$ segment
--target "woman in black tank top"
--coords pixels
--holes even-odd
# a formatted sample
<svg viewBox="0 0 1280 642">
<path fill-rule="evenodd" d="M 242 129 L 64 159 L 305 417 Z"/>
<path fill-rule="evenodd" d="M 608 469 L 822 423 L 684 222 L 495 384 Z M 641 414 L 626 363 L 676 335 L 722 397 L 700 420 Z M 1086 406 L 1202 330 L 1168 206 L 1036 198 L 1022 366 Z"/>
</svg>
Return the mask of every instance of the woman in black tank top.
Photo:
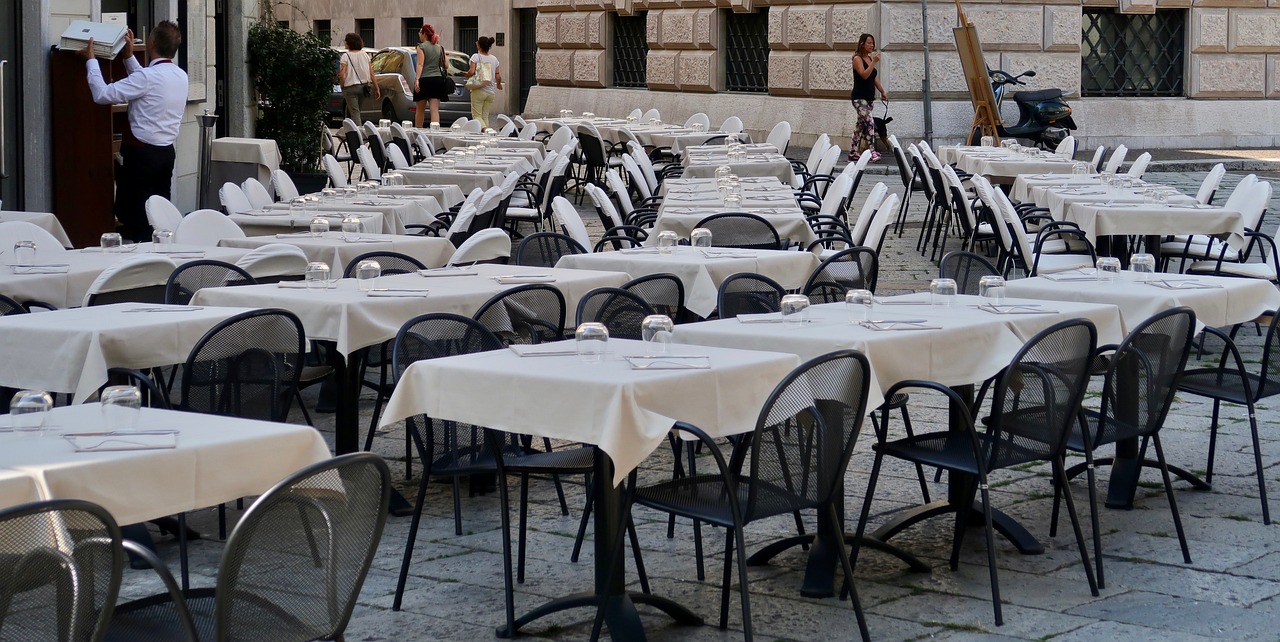
<svg viewBox="0 0 1280 642">
<path fill-rule="evenodd" d="M 848 160 L 853 163 L 864 150 L 872 149 L 871 161 L 879 161 L 879 154 L 873 150 L 875 133 L 872 115 L 872 106 L 877 90 L 883 101 L 888 102 L 888 97 L 879 80 L 877 66 L 881 58 L 880 53 L 875 51 L 876 42 L 872 35 L 864 33 L 860 35 L 857 47 L 852 59 L 853 75 L 854 81 L 850 96 L 856 112 L 855 121 Z"/>
</svg>

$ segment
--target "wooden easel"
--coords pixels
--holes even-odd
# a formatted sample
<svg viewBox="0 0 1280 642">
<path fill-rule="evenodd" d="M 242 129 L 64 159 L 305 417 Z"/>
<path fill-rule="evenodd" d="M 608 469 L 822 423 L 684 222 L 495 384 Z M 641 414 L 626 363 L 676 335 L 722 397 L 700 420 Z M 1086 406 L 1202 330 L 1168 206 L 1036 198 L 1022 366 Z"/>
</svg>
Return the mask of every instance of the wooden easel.
<svg viewBox="0 0 1280 642">
<path fill-rule="evenodd" d="M 997 145 L 999 142 L 998 126 L 1001 122 L 990 82 L 980 41 L 976 29 L 965 15 L 959 0 L 956 0 L 957 14 L 961 26 L 953 28 L 953 34 L 975 112 L 971 126 L 966 136 L 970 137 L 975 129 L 979 131 L 979 136 L 991 136 Z"/>
</svg>

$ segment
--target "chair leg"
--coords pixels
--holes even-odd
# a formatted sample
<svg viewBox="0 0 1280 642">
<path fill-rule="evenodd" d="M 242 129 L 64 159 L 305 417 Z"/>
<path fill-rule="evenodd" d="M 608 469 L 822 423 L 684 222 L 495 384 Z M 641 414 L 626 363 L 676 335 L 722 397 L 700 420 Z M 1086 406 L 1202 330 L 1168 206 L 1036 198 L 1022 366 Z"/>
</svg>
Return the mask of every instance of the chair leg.
<svg viewBox="0 0 1280 642">
<path fill-rule="evenodd" d="M 594 501 L 594 495 L 591 489 L 593 487 L 589 476 L 586 482 L 587 494 L 579 526 L 571 556 L 571 562 L 575 563 L 578 561 L 593 507 Z"/>
<path fill-rule="evenodd" d="M 985 478 L 978 484 L 982 498 L 984 518 L 984 529 L 987 546 L 989 573 L 991 585 L 994 618 L 997 626 L 1003 626 L 1002 609 L 999 590 L 993 519 L 988 487 Z"/>
<path fill-rule="evenodd" d="M 1185 563 L 1190 564 L 1192 561 L 1172 486 L 1164 453 L 1158 433 L 1152 436 L 1163 479 L 1165 489 L 1169 504 Z M 1099 572 L 1099 585 L 1102 586 L 1102 576 Z M 1101 555 L 1096 551 L 1094 555 Z"/>
<path fill-rule="evenodd" d="M 746 551 L 743 531 L 741 527 L 732 529 L 736 545 L 739 550 L 737 562 L 740 587 L 740 596 L 743 620 L 744 642 L 752 642 L 753 634 L 749 601 L 748 581 Z M 843 550 L 843 544 L 837 547 Z"/>
<path fill-rule="evenodd" d="M 1215 399 L 1213 404 L 1207 461 L 1205 479 L 1206 483 L 1212 483 L 1216 445 L 1217 434 L 1220 406 L 1220 401 Z"/>
<path fill-rule="evenodd" d="M 1087 548 L 1075 506 L 1073 497 L 1071 493 L 1065 491 L 1064 496 L 1066 505 L 1072 524 L 1074 534 L 1090 589 L 1091 595 L 1095 597 L 1099 596 L 1098 585 L 1093 570 L 1093 566 L 1089 563 Z M 1054 476 L 1066 487 L 1066 476 L 1063 461 L 1060 457 L 1053 462 Z"/>
<path fill-rule="evenodd" d="M 950 569 L 954 571 L 958 570 L 958 566 L 960 551 L 968 524 L 971 511 L 965 509 L 972 506 L 978 485 L 985 486 L 985 484 L 976 484 L 973 489 L 965 494 L 964 502 L 957 508 L 954 526 L 954 531 L 951 555 L 949 559 Z M 983 503 L 988 500 L 984 490 Z"/>
<path fill-rule="evenodd" d="M 734 537 L 733 532 L 734 528 L 726 529 L 725 538 L 725 555 L 722 582 L 720 618 L 719 628 L 726 631 L 728 623 L 729 592 L 731 587 L 731 583 L 733 560 Z"/>
<path fill-rule="evenodd" d="M 509 491 L 505 473 L 496 481 L 499 488 L 502 536 L 504 588 L 504 599 L 506 630 L 511 638 L 515 636 L 514 594 L 514 587 L 511 568 L 512 562 L 509 505 Z M 420 512 L 415 514 L 415 521 L 420 513 Z"/>
<path fill-rule="evenodd" d="M 839 555 L 849 592 L 851 605 L 854 610 L 858 625 L 860 636 L 864 642 L 870 642 L 870 636 L 864 612 L 854 584 L 853 570 L 849 557 L 849 552 L 844 544 L 837 546 Z M 834 533 L 843 531 L 834 503 L 829 506 L 827 515 Z"/>
<path fill-rule="evenodd" d="M 865 533 L 866 526 L 882 462 L 882 455 L 877 451 L 873 461 L 873 467 L 870 474 L 867 488 L 856 531 L 855 541 L 861 541 Z M 853 546 L 850 556 L 851 567 L 855 566 L 861 546 Z"/>
<path fill-rule="evenodd" d="M 523 585 L 525 577 L 524 572 L 526 553 L 526 540 L 528 496 L 528 482 L 529 476 L 525 474 L 520 474 L 520 495 L 518 544 L 517 569 L 516 582 Z"/>
<path fill-rule="evenodd" d="M 923 466 L 917 463 L 915 466 L 919 483 L 921 489 L 922 499 L 925 504 L 931 503 L 930 495 L 925 475 L 923 471 Z M 900 408 L 901 418 L 904 424 L 904 430 L 908 438 L 914 437 L 914 432 L 907 407 L 905 404 Z M 939 482 L 942 470 L 943 469 L 939 468 L 936 473 Z"/>
<path fill-rule="evenodd" d="M 420 523 L 425 500 L 428 480 L 428 475 L 424 474 L 420 480 L 418 497 L 416 501 L 410 529 L 406 543 L 394 598 L 393 603 L 393 610 L 399 612 L 401 605 L 417 534 Z M 503 565 L 509 569 L 509 564 Z"/>
<path fill-rule="evenodd" d="M 1100 524 L 1096 488 L 1096 475 L 1091 452 L 1088 460 L 1087 477 L 1091 518 L 1091 522 L 1097 578 L 1097 584 L 1100 589 L 1105 587 L 1105 581 L 1101 543 Z M 1171 486 L 1166 485 L 1168 489 L 1171 493 Z M 1069 488 L 1064 488 L 1064 492 L 1068 492 Z"/>
<path fill-rule="evenodd" d="M 460 476 L 454 475 L 451 480 L 452 484 L 452 496 L 454 507 L 455 535 L 462 536 L 461 517 L 460 484 Z M 424 470 L 424 476 L 428 473 Z"/>
<path fill-rule="evenodd" d="M 1270 525 L 1269 508 L 1262 462 L 1254 403 L 1249 403 L 1249 417 L 1256 472 L 1264 522 L 1264 525 Z"/>
<path fill-rule="evenodd" d="M 651 591 L 642 556 L 642 551 L 633 519 L 632 519 L 629 510 L 626 515 L 626 525 L 627 533 L 633 553 L 633 557 L 637 575 L 640 582 L 642 592 L 647 595 L 651 594 Z"/>
</svg>

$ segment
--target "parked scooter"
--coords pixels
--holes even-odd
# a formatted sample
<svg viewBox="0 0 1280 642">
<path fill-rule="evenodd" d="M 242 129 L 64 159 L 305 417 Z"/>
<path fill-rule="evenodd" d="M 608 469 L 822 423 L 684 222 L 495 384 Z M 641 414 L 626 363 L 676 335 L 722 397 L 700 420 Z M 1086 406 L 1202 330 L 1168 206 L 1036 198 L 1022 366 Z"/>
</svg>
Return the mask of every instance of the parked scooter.
<svg viewBox="0 0 1280 642">
<path fill-rule="evenodd" d="M 1061 89 L 1053 88 L 1036 91 L 1017 91 L 1010 96 L 1017 104 L 1019 115 L 1017 124 L 1012 126 L 999 125 L 997 132 L 1003 138 L 1026 138 L 1045 149 L 1053 149 L 1077 127 L 1071 116 L 1072 111 L 1063 98 L 1064 93 Z M 1009 85 L 1026 85 L 1020 78 L 1036 76 L 1032 69 L 1014 77 L 1003 70 L 988 70 L 998 113 Z M 981 134 L 976 128 L 971 134 L 969 144 L 977 144 Z"/>
</svg>

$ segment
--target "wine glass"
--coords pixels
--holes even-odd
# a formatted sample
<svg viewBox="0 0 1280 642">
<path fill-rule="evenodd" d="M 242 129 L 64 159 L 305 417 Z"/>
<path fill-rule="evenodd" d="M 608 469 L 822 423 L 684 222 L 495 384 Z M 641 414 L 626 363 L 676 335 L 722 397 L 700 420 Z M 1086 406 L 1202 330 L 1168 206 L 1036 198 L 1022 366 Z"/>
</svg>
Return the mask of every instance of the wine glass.
<svg viewBox="0 0 1280 642">
<path fill-rule="evenodd" d="M 801 328 L 808 318 L 808 311 L 810 304 L 808 296 L 800 294 L 788 294 L 783 297 L 781 301 L 781 313 L 784 325 L 789 328 Z"/>
<path fill-rule="evenodd" d="M 851 323 L 858 323 L 856 317 L 861 316 L 861 322 L 870 322 L 871 320 L 874 298 L 873 294 L 870 290 L 862 289 L 854 289 L 847 292 L 845 299 Z M 861 315 L 857 314 L 860 308 Z"/>
<path fill-rule="evenodd" d="M 12 397 L 10 405 L 10 414 L 13 427 L 16 432 L 29 434 L 38 433 L 44 429 L 48 414 L 53 405 L 52 398 L 47 392 L 39 390 L 21 390 Z"/>
<path fill-rule="evenodd" d="M 598 363 L 602 362 L 606 351 L 609 335 L 607 327 L 603 323 L 593 322 L 587 322 L 579 325 L 575 331 L 576 351 L 582 363 Z"/>
<path fill-rule="evenodd" d="M 381 265 L 375 260 L 364 260 L 357 264 L 356 275 L 357 278 L 358 290 L 367 292 L 376 289 L 377 280 L 381 274 Z"/>
<path fill-rule="evenodd" d="M 104 425 L 109 431 L 131 431 L 136 429 L 141 408 L 141 392 L 137 387 L 126 385 L 106 387 L 100 397 L 101 412 Z"/>
<path fill-rule="evenodd" d="M 660 356 L 668 353 L 674 326 L 672 319 L 665 315 L 656 314 L 646 316 L 642 321 L 642 338 L 645 344 L 646 356 Z"/>
</svg>

